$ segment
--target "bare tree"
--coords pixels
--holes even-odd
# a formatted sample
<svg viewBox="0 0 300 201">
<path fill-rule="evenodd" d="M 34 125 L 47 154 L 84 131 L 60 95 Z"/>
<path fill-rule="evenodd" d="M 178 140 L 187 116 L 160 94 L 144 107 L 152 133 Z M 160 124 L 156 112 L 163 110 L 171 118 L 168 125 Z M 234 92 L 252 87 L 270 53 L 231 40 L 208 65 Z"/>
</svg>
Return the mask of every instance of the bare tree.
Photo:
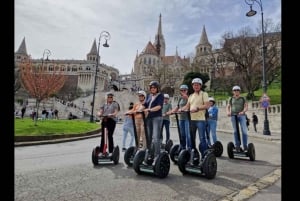
<svg viewBox="0 0 300 201">
<path fill-rule="evenodd" d="M 262 39 L 261 35 L 253 35 L 249 26 L 240 30 L 237 36 L 233 36 L 233 34 L 228 33 L 224 34 L 223 38 L 224 40 L 222 53 L 226 61 L 233 63 L 233 72 L 230 78 L 232 82 L 240 85 L 249 92 L 247 96 L 250 100 L 254 98 L 254 92 L 261 87 L 262 75 Z M 267 81 L 267 85 L 271 84 L 275 80 L 276 76 L 280 71 L 281 67 L 281 56 L 280 52 L 281 48 L 281 32 L 270 32 L 265 34 L 265 45 L 266 49 L 265 58 L 265 66 Z"/>
<path fill-rule="evenodd" d="M 29 59 L 21 63 L 20 72 L 22 84 L 25 89 L 32 97 L 36 99 L 36 112 L 35 125 L 37 125 L 37 121 L 38 113 L 40 102 L 47 99 L 52 96 L 60 90 L 63 86 L 65 82 L 66 78 L 58 68 L 58 66 L 53 65 L 50 71 L 47 67 L 42 64 L 41 66 L 34 66 L 30 58 Z"/>
</svg>

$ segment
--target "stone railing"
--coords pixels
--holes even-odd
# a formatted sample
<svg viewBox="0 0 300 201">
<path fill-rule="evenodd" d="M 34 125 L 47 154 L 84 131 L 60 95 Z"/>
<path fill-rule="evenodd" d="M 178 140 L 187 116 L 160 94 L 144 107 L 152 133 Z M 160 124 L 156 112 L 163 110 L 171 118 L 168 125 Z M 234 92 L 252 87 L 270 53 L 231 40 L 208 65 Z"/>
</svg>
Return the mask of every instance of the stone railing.
<svg viewBox="0 0 300 201">
<path fill-rule="evenodd" d="M 271 105 L 268 109 L 268 115 L 269 127 L 271 132 L 281 132 L 281 104 L 277 105 Z M 218 106 L 219 110 L 217 129 L 226 130 L 232 130 L 232 127 L 230 119 L 227 115 L 226 112 L 226 106 L 228 101 L 224 100 L 225 101 L 219 101 L 215 104 Z M 260 103 L 257 101 L 253 102 L 249 100 L 248 105 L 247 117 L 251 120 L 253 111 L 258 116 L 258 120 L 259 120 L 257 125 L 258 131 L 262 131 L 263 129 L 265 117 L 265 111 L 264 109 L 260 107 Z M 176 127 L 177 125 L 175 117 L 175 115 L 171 115 L 171 122 L 170 126 L 172 126 Z M 177 105 L 173 103 L 177 101 L 173 101 L 171 106 L 175 107 Z M 253 122 L 250 122 L 250 126 L 251 130 L 253 128 L 252 123 Z"/>
</svg>

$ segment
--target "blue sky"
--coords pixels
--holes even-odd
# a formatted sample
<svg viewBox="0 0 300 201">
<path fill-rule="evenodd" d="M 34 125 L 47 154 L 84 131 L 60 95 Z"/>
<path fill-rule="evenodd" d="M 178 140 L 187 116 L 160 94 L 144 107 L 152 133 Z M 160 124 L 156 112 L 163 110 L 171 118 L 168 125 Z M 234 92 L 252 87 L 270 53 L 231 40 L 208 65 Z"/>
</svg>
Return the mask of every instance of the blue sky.
<svg viewBox="0 0 300 201">
<path fill-rule="evenodd" d="M 15 0 L 15 52 L 25 36 L 27 51 L 34 59 L 41 58 L 45 49 L 49 49 L 51 53 L 50 59 L 86 59 L 86 54 L 90 51 L 94 39 L 98 42 L 101 31 L 106 31 L 110 32 L 109 48 L 103 48 L 104 39 L 102 37 L 100 50 L 101 62 L 119 69 L 121 74 L 131 72 L 136 54 L 142 52 L 149 40 L 153 42 L 158 26 L 159 15 L 162 14 L 162 29 L 166 43 L 166 55 L 174 55 L 177 47 L 178 52 L 181 57 L 188 56 L 195 53 L 195 47 L 199 42 L 203 26 L 205 26 L 208 38 L 214 49 L 218 47 L 220 39 L 225 32 L 232 32 L 236 34 L 242 27 L 251 26 L 255 30 L 261 26 L 261 14 L 259 4 L 255 2 L 252 9 L 258 11 L 254 17 L 246 17 L 245 13 L 249 11 L 249 7 L 244 0 L 152 0 L 145 1 L 139 0 L 63 0 L 56 1 L 49 0 Z M 271 19 L 275 23 L 281 23 L 281 0 L 262 0 L 264 19 Z"/>
</svg>

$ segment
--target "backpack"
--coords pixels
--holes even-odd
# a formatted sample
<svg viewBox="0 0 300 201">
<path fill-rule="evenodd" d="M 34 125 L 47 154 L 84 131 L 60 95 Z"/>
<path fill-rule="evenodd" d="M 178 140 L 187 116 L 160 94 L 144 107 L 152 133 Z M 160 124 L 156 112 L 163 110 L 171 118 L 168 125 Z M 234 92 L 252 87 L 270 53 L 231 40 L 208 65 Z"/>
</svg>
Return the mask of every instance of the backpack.
<svg viewBox="0 0 300 201">
<path fill-rule="evenodd" d="M 120 106 L 118 102 L 114 100 L 113 102 L 117 104 L 118 108 L 118 111 L 120 111 Z"/>
</svg>

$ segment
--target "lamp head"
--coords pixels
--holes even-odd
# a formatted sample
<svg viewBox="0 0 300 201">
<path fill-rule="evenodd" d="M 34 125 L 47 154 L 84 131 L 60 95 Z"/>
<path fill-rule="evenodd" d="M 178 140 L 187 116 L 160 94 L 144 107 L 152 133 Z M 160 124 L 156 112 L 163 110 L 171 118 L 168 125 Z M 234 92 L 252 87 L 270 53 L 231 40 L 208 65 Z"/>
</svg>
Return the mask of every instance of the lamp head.
<svg viewBox="0 0 300 201">
<path fill-rule="evenodd" d="M 252 9 L 252 5 L 250 5 L 250 11 L 247 12 L 246 15 L 248 17 L 254 16 L 257 12 L 256 11 Z"/>
<path fill-rule="evenodd" d="M 107 38 L 106 41 L 103 45 L 103 47 L 109 47 L 109 46 L 107 42 Z"/>
</svg>

